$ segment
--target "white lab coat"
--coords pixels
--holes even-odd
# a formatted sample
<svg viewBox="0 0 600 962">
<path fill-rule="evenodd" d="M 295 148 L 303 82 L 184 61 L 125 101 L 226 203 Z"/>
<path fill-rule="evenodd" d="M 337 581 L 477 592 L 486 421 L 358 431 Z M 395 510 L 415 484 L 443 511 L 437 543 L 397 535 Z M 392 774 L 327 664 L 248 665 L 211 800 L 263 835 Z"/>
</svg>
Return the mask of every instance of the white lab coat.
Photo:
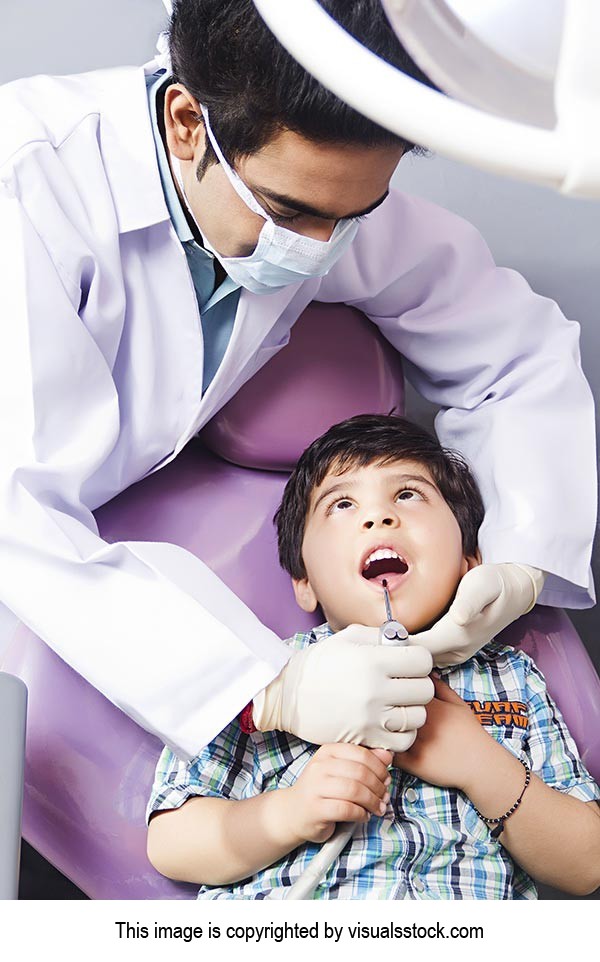
<svg viewBox="0 0 600 962">
<path fill-rule="evenodd" d="M 458 218 L 423 201 L 393 194 L 362 226 L 352 247 L 324 280 L 312 279 L 265 298 L 243 291 L 228 352 L 205 396 L 201 396 L 203 344 L 196 299 L 184 254 L 170 222 L 160 184 L 141 68 L 122 68 L 63 78 L 36 77 L 6 85 L 0 92 L 0 599 L 70 664 L 130 716 L 185 755 L 197 752 L 279 671 L 290 653 L 199 559 L 177 546 L 136 543 L 107 544 L 99 537 L 92 511 L 128 486 L 171 461 L 186 443 L 288 339 L 292 324 L 311 300 L 344 301 L 363 309 L 407 360 L 407 373 L 422 393 L 444 407 L 437 426 L 443 441 L 459 447 L 475 465 L 488 509 L 481 541 L 485 561 L 521 561 L 550 571 L 544 600 L 577 607 L 591 604 L 590 556 L 595 517 L 595 461 L 592 399 L 579 365 L 578 326 L 565 320 L 553 302 L 533 295 L 518 274 L 495 268 L 478 233 Z"/>
</svg>

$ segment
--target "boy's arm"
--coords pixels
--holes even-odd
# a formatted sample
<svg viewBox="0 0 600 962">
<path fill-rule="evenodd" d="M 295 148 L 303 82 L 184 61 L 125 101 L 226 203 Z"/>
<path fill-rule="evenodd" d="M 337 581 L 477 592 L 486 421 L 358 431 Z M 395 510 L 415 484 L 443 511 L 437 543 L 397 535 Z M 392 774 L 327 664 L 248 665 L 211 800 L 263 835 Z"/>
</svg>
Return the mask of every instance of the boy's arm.
<svg viewBox="0 0 600 962">
<path fill-rule="evenodd" d="M 491 736 L 479 723 L 466 703 L 441 680 L 435 679 L 436 696 L 427 708 L 427 721 L 410 750 L 395 757 L 395 765 L 433 784 L 460 789 L 469 798 L 479 813 L 488 818 L 499 818 L 510 809 L 522 792 L 525 781 L 525 769 L 519 760 Z M 524 870 L 537 879 L 576 895 L 589 894 L 600 885 L 600 810 L 595 802 L 586 802 L 550 787 L 532 773 L 530 783 L 517 810 L 507 819 L 499 840 Z"/>
<path fill-rule="evenodd" d="M 586 802 L 550 787 L 532 772 L 530 783 L 517 810 L 505 822 L 499 840 L 526 872 L 536 879 L 575 895 L 588 895 L 600 886 L 600 808 L 596 801 Z M 481 744 L 480 764 L 469 773 L 461 787 L 480 813 L 489 818 L 497 818 L 509 810 L 522 792 L 525 779 L 525 769 L 519 760 L 482 729 L 487 741 Z"/>
<path fill-rule="evenodd" d="M 382 750 L 371 750 L 352 744 L 323 745 L 311 759 L 294 785 L 241 800 L 207 797 L 191 798 L 178 808 L 154 814 L 148 832 L 148 858 L 158 871 L 171 878 L 200 884 L 227 885 L 253 875 L 307 841 L 322 842 L 331 836 L 337 822 L 367 822 L 371 814 L 382 815 L 385 809 L 390 778 L 387 769 L 391 754 Z"/>
</svg>

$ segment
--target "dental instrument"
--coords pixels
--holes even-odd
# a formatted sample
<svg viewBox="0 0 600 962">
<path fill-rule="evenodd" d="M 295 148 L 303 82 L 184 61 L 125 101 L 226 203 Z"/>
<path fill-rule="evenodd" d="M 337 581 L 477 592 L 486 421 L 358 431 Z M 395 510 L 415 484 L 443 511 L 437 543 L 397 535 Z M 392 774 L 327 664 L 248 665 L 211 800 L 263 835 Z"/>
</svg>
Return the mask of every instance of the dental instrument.
<svg viewBox="0 0 600 962">
<path fill-rule="evenodd" d="M 360 823 L 339 823 L 333 834 L 322 846 L 320 850 L 313 858 L 306 869 L 291 887 L 286 890 L 282 896 L 284 900 L 299 900 L 311 898 L 319 883 L 345 847 L 352 838 Z M 382 579 L 386 614 L 386 618 L 379 631 L 379 644 L 399 646 L 408 644 L 408 632 L 404 625 L 393 618 L 388 588 L 388 583 L 386 579 Z"/>
</svg>

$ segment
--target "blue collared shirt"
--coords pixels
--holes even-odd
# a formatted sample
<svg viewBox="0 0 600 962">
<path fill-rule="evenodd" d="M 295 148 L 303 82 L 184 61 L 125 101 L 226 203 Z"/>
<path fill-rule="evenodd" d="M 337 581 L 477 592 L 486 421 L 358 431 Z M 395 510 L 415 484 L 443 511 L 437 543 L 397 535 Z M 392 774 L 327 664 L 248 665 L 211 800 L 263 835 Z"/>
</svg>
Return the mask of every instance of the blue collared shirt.
<svg viewBox="0 0 600 962">
<path fill-rule="evenodd" d="M 241 289 L 228 275 L 215 291 L 216 274 L 213 255 L 197 243 L 190 228 L 174 184 L 165 148 L 158 123 L 157 100 L 160 90 L 169 79 L 165 70 L 161 69 L 147 78 L 149 106 L 160 176 L 166 203 L 171 220 L 184 249 L 196 293 L 204 339 L 203 396 L 212 381 L 225 354 L 232 332 Z"/>
</svg>

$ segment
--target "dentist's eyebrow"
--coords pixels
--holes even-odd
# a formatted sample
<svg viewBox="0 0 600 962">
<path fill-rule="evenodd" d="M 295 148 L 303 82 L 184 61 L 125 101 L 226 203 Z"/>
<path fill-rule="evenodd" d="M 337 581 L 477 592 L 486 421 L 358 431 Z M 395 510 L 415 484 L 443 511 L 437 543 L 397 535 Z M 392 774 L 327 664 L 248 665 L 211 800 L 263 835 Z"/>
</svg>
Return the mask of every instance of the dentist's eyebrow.
<svg viewBox="0 0 600 962">
<path fill-rule="evenodd" d="M 390 193 L 386 190 L 385 194 L 368 207 L 360 211 L 353 213 L 345 213 L 341 216 L 337 213 L 327 212 L 286 195 L 282 195 L 261 186 L 249 186 L 253 193 L 257 193 L 280 205 L 293 213 L 298 212 L 324 220 L 333 221 L 350 219 L 365 216 L 373 211 L 383 203 Z"/>
</svg>

